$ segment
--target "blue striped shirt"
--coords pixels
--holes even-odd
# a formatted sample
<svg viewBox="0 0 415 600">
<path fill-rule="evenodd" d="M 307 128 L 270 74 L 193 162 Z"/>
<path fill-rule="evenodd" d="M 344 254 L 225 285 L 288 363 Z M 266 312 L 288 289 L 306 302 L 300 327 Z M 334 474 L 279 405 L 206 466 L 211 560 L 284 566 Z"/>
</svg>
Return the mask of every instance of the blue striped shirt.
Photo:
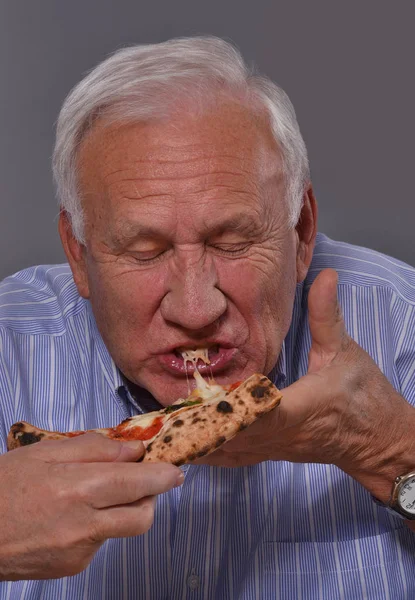
<svg viewBox="0 0 415 600">
<path fill-rule="evenodd" d="M 108 540 L 100 549 L 89 567 L 79 575 L 55 580 L 0 583 L 0 600 L 33 600 L 84 599 L 116 600 L 145 599 L 157 600 L 310 599 L 415 599 L 415 536 L 403 522 L 372 502 L 368 492 L 335 466 L 320 464 L 296 464 L 270 461 L 251 467 L 232 469 L 184 465 L 185 483 L 158 498 L 154 525 L 147 534 L 133 538 Z M 65 430 L 107 427 L 141 411 L 140 398 L 132 398 L 100 337 L 88 302 L 79 297 L 67 265 L 32 267 L 6 279 L 0 286 L 0 450 L 5 452 L 7 431 L 15 421 L 26 420 L 46 429 Z M 291 327 L 272 378 L 281 389 L 306 373 L 310 337 L 307 321 L 307 291 L 320 269 L 333 266 L 339 274 L 339 295 L 349 333 L 371 355 L 383 372 L 408 401 L 415 405 L 415 268 L 370 250 L 336 242 L 320 234 L 307 280 L 297 288 Z"/>
</svg>

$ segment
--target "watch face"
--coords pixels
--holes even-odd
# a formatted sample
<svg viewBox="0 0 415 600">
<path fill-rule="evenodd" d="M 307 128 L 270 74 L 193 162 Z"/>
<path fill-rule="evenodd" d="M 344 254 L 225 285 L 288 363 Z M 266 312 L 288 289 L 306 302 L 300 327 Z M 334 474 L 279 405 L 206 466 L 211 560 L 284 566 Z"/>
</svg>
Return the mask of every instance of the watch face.
<svg viewBox="0 0 415 600">
<path fill-rule="evenodd" d="M 397 500 L 401 508 L 412 515 L 415 515 L 415 476 L 411 476 L 400 488 Z"/>
</svg>

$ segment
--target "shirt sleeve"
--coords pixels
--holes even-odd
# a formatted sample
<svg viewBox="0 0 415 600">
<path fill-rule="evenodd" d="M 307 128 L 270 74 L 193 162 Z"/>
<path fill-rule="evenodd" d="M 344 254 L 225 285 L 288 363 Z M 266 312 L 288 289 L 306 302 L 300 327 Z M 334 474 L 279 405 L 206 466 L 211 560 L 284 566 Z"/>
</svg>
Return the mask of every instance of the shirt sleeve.
<svg viewBox="0 0 415 600">
<path fill-rule="evenodd" d="M 398 383 L 400 392 L 408 402 L 415 406 L 415 306 L 398 298 L 393 311 L 394 329 L 394 362 L 395 376 Z"/>
<path fill-rule="evenodd" d="M 0 328 L 0 417 L 0 453 L 7 452 L 7 444 L 6 444 L 8 429 L 7 423 L 11 424 L 14 412 L 13 408 L 16 391 L 16 386 L 14 381 L 11 367 L 13 362 L 13 344 L 11 336 L 5 328 Z"/>
</svg>

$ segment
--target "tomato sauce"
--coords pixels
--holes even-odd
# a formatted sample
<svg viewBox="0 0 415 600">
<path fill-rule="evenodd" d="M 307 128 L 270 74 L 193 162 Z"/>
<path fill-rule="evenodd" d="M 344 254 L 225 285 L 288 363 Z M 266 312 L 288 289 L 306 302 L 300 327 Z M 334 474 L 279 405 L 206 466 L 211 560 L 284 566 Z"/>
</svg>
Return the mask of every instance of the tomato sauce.
<svg viewBox="0 0 415 600">
<path fill-rule="evenodd" d="M 126 440 L 146 440 L 150 439 L 156 435 L 160 430 L 162 428 L 164 419 L 161 417 L 156 417 L 151 425 L 145 428 L 137 426 L 128 429 L 128 422 L 121 424 L 114 428 L 114 433 L 112 437 L 116 438 L 120 438 Z"/>
<path fill-rule="evenodd" d="M 242 381 L 239 381 L 232 384 L 228 387 L 228 393 L 233 391 L 239 387 L 242 383 Z"/>
</svg>

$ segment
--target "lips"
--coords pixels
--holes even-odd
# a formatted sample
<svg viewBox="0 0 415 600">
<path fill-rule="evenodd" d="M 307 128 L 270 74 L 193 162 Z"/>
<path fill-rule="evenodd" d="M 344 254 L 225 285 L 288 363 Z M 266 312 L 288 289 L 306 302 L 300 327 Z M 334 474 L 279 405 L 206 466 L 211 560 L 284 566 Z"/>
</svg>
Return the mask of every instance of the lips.
<svg viewBox="0 0 415 600">
<path fill-rule="evenodd" d="M 198 371 L 201 373 L 214 374 L 219 372 L 228 367 L 234 356 L 237 351 L 235 347 L 227 347 L 217 344 L 209 347 L 208 352 L 210 363 L 208 366 L 200 359 L 197 364 Z M 185 349 L 184 346 L 173 349 L 169 352 L 166 352 L 159 355 L 160 362 L 170 373 L 178 375 L 185 375 L 187 365 L 187 373 L 192 374 L 194 370 L 194 365 L 188 361 L 186 367 L 180 351 Z"/>
</svg>

